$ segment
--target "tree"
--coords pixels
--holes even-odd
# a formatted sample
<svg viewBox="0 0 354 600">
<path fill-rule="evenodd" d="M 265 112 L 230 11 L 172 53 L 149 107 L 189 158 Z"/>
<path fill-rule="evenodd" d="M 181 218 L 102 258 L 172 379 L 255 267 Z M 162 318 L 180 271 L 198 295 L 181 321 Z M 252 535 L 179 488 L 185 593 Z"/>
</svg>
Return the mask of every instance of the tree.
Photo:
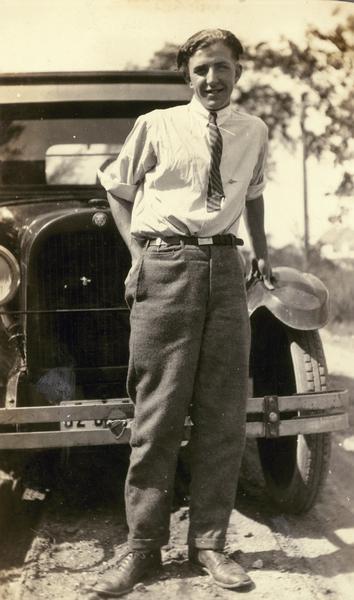
<svg viewBox="0 0 354 600">
<path fill-rule="evenodd" d="M 271 76 L 282 75 L 282 84 L 286 90 L 291 86 L 292 96 L 292 116 L 297 116 L 300 125 L 297 140 L 301 143 L 303 151 L 304 207 L 304 229 L 305 267 L 308 262 L 309 248 L 308 194 L 307 183 L 308 157 L 313 156 L 319 159 L 325 155 L 331 157 L 334 164 L 348 165 L 354 154 L 354 121 L 352 117 L 354 106 L 354 16 L 350 16 L 341 24 L 337 25 L 335 29 L 326 33 L 321 32 L 318 28 L 312 27 L 307 30 L 304 43 L 301 47 L 282 37 L 277 47 L 264 43 L 247 49 L 246 62 L 255 71 L 261 70 Z M 338 188 L 342 193 L 352 193 L 354 186 L 354 171 L 345 170 L 343 179 Z"/>
<path fill-rule="evenodd" d="M 336 163 L 342 163 L 352 158 L 354 149 L 352 143 L 354 131 L 354 122 L 352 117 L 354 106 L 354 81 L 353 77 L 354 61 L 354 16 L 349 16 L 345 22 L 339 25 L 332 32 L 324 33 L 315 28 L 309 28 L 306 33 L 305 44 L 301 47 L 289 40 L 282 38 L 276 48 L 265 42 L 247 50 L 246 61 L 256 72 L 281 74 L 287 78 L 283 80 L 283 85 L 292 84 L 292 97 L 299 107 L 305 108 L 306 153 L 320 158 L 325 152 L 331 152 Z M 326 123 L 322 133 L 312 130 L 311 119 L 314 113 L 322 115 Z"/>
<path fill-rule="evenodd" d="M 178 46 L 172 43 L 166 42 L 164 46 L 160 50 L 156 50 L 149 62 L 147 68 L 152 70 L 156 69 L 169 70 L 173 71 L 177 69 L 176 62 L 176 58 L 178 50 Z"/>
</svg>

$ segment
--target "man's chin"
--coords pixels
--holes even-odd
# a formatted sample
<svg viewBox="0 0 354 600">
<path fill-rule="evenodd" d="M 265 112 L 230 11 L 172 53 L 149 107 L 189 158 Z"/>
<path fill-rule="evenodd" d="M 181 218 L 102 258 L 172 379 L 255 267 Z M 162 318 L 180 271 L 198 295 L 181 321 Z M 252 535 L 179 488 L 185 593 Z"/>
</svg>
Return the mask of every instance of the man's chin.
<svg viewBox="0 0 354 600">
<path fill-rule="evenodd" d="M 214 100 L 207 100 L 205 104 L 204 105 L 207 110 L 212 111 L 216 111 L 221 110 L 221 109 L 226 107 L 229 103 L 230 102 L 225 102 Z"/>
<path fill-rule="evenodd" d="M 210 111 L 216 111 L 221 110 L 221 109 L 226 107 L 230 103 L 230 99 L 216 95 L 214 97 L 212 96 L 207 97 L 207 96 L 200 98 L 200 100 L 205 108 Z"/>
</svg>

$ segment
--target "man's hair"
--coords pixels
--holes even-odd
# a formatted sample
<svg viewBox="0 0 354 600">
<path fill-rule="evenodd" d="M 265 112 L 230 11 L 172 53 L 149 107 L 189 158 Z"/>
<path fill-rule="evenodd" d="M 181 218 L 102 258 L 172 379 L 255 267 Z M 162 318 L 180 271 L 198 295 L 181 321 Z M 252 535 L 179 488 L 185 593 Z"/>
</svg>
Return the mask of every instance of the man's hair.
<svg viewBox="0 0 354 600">
<path fill-rule="evenodd" d="M 238 61 L 243 52 L 243 46 L 236 36 L 231 31 L 220 29 L 206 29 L 198 32 L 191 36 L 187 40 L 179 49 L 177 56 L 177 68 L 183 72 L 186 79 L 189 80 L 188 64 L 191 57 L 199 49 L 207 47 L 217 42 L 222 42 L 231 50 L 234 60 Z"/>
</svg>

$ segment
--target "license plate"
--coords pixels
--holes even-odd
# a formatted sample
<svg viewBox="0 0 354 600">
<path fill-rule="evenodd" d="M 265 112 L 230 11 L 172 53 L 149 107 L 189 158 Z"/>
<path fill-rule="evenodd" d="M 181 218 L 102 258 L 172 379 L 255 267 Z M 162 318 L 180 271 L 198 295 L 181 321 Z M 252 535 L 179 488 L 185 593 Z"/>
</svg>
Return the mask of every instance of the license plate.
<svg viewBox="0 0 354 600">
<path fill-rule="evenodd" d="M 60 427 L 61 431 L 76 430 L 93 430 L 98 429 L 107 428 L 107 419 L 103 418 L 97 419 L 84 419 L 80 420 L 76 419 L 68 419 L 60 423 Z M 92 400 L 83 400 L 79 401 L 67 401 L 61 402 L 61 404 L 69 407 L 74 406 L 79 406 L 86 405 L 84 406 L 96 405 L 99 403 L 106 404 L 106 401 Z"/>
</svg>

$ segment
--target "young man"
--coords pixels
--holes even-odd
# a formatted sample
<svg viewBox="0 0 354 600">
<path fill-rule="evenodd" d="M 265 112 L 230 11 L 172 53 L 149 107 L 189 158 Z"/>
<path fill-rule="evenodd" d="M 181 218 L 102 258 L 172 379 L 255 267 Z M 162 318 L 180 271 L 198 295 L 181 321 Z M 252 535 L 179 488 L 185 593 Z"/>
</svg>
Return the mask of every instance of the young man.
<svg viewBox="0 0 354 600">
<path fill-rule="evenodd" d="M 155 111 L 139 117 L 112 169 L 101 176 L 118 229 L 131 251 L 132 267 L 126 282 L 127 300 L 131 307 L 131 329 L 128 391 L 136 406 L 131 440 L 132 454 L 126 484 L 126 503 L 130 551 L 114 571 L 96 584 L 95 591 L 100 596 L 119 596 L 131 590 L 135 584 L 161 565 L 160 548 L 169 540 L 169 519 L 177 457 L 183 434 L 185 418 L 189 413 L 193 422 L 190 450 L 191 483 L 190 520 L 188 539 L 190 562 L 211 574 L 218 585 L 228 588 L 250 586 L 248 574 L 223 552 L 228 521 L 234 504 L 239 469 L 244 445 L 250 329 L 247 311 L 242 263 L 237 247 L 243 243 L 237 236 L 240 218 L 244 211 L 255 256 L 266 285 L 271 287 L 271 272 L 264 229 L 263 191 L 268 129 L 260 119 L 241 113 L 230 105 L 232 91 L 241 74 L 239 59 L 243 47 L 231 32 L 217 29 L 202 31 L 192 36 L 179 50 L 177 61 L 194 93 L 192 101 L 188 105 Z"/>
</svg>

